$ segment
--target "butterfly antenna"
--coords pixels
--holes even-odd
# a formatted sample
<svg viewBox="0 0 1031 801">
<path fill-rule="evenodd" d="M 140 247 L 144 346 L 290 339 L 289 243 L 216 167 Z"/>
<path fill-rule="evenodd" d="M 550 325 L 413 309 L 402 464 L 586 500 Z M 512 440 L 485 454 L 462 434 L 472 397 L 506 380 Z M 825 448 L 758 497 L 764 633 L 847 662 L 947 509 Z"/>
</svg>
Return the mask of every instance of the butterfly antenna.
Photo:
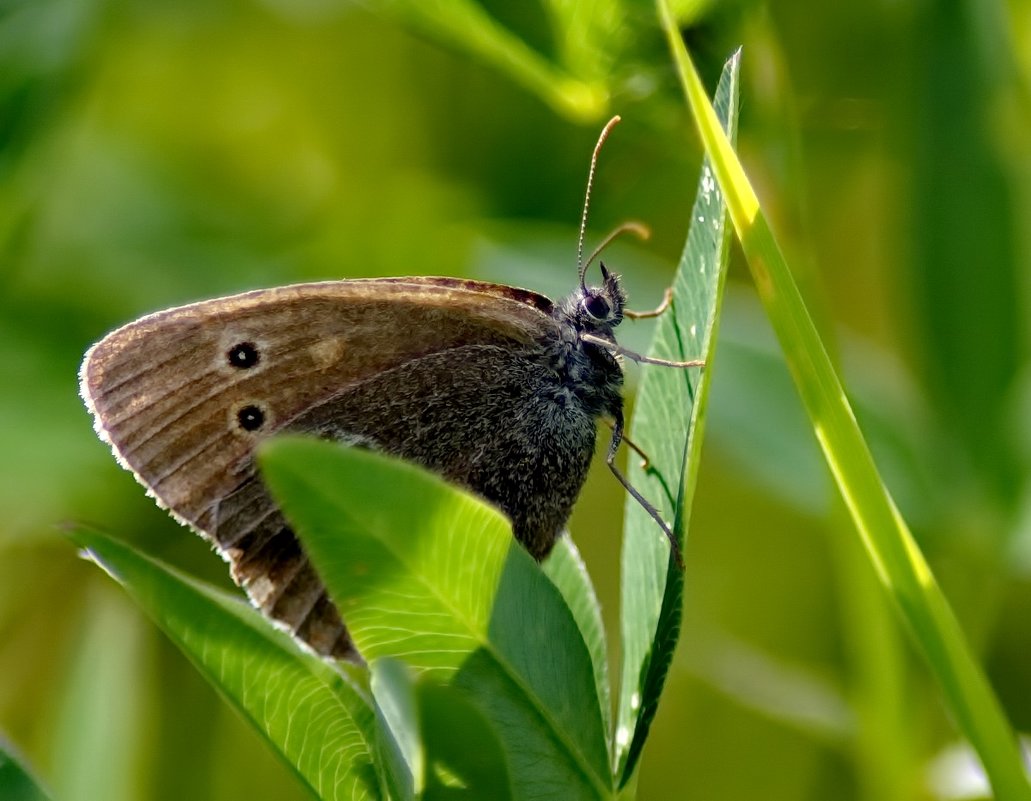
<svg viewBox="0 0 1031 801">
<path fill-rule="evenodd" d="M 623 223 L 614 230 L 608 234 L 605 238 L 594 250 L 583 265 L 583 275 L 595 260 L 613 240 L 625 233 L 632 233 L 640 239 L 645 240 L 649 239 L 651 232 L 649 226 L 637 221 L 628 221 Z"/>
<path fill-rule="evenodd" d="M 591 191 L 599 153 L 611 130 L 621 119 L 617 114 L 605 125 L 600 134 L 592 155 L 579 234 L 577 257 L 578 274 L 581 288 L 585 289 L 584 279 L 587 267 L 590 262 L 584 263 L 583 258 L 584 245 Z"/>
</svg>

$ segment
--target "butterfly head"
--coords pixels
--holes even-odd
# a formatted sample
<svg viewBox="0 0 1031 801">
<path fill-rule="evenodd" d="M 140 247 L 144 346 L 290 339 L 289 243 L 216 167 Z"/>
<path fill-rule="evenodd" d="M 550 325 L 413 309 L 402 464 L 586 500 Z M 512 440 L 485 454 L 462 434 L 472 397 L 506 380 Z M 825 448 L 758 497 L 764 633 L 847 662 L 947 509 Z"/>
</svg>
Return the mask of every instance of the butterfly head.
<svg viewBox="0 0 1031 801">
<path fill-rule="evenodd" d="M 563 313 L 578 330 L 611 336 L 613 329 L 623 320 L 626 295 L 618 275 L 609 272 L 602 262 L 600 266 L 603 279 L 601 287 L 588 286 L 583 281 L 573 294 L 569 296 L 563 304 Z"/>
</svg>

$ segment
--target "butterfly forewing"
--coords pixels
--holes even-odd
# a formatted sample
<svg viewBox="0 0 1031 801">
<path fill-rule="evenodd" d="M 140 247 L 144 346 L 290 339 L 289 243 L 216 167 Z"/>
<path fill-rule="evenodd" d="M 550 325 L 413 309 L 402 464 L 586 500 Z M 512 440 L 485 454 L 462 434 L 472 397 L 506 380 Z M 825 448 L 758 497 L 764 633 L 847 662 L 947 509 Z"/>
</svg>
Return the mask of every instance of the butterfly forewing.
<svg viewBox="0 0 1031 801">
<path fill-rule="evenodd" d="M 257 475 L 252 455 L 258 441 L 290 426 L 293 421 L 372 378 L 425 357 L 458 348 L 530 346 L 554 327 L 549 299 L 525 290 L 448 278 L 417 278 L 329 282 L 258 291 L 155 313 L 112 332 L 89 351 L 81 369 L 81 389 L 100 435 L 157 500 L 182 520 L 211 537 L 232 563 L 235 577 L 264 611 L 281 621 L 319 652 L 348 656 L 350 642 L 315 573 Z"/>
</svg>

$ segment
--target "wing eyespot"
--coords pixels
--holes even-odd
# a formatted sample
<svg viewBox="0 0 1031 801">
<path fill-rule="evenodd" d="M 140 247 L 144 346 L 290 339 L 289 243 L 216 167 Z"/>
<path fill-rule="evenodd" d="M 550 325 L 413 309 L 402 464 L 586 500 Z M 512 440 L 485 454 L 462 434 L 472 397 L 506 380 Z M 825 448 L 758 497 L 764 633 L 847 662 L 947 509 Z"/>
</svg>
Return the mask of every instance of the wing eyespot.
<svg viewBox="0 0 1031 801">
<path fill-rule="evenodd" d="M 260 353 L 255 343 L 250 341 L 245 341 L 234 344 L 227 352 L 226 358 L 229 365 L 235 368 L 242 369 L 249 369 L 257 366 L 261 358 Z"/>
<path fill-rule="evenodd" d="M 267 421 L 267 417 L 264 411 L 260 406 L 253 404 L 247 404 L 237 410 L 235 416 L 236 422 L 240 429 L 246 432 L 251 433 L 257 432 L 264 427 Z"/>
</svg>

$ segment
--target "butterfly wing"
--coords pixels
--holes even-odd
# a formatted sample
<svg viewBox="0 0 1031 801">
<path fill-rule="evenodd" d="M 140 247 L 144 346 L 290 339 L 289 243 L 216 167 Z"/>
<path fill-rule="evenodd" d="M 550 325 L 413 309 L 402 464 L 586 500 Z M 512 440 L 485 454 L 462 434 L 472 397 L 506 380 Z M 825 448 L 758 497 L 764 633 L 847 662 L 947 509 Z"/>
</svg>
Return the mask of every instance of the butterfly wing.
<svg viewBox="0 0 1031 801">
<path fill-rule="evenodd" d="M 413 278 L 328 282 L 262 290 L 162 311 L 129 324 L 109 334 L 88 352 L 81 368 L 81 392 L 101 438 L 110 443 L 119 461 L 177 518 L 209 537 L 233 566 L 233 573 L 259 607 L 319 652 L 339 656 L 353 655 L 351 643 L 319 580 L 256 473 L 253 456 L 257 442 L 297 422 L 338 395 L 377 376 L 423 358 L 467 347 L 527 348 L 554 329 L 550 300 L 534 293 L 505 286 L 447 278 Z"/>
</svg>

